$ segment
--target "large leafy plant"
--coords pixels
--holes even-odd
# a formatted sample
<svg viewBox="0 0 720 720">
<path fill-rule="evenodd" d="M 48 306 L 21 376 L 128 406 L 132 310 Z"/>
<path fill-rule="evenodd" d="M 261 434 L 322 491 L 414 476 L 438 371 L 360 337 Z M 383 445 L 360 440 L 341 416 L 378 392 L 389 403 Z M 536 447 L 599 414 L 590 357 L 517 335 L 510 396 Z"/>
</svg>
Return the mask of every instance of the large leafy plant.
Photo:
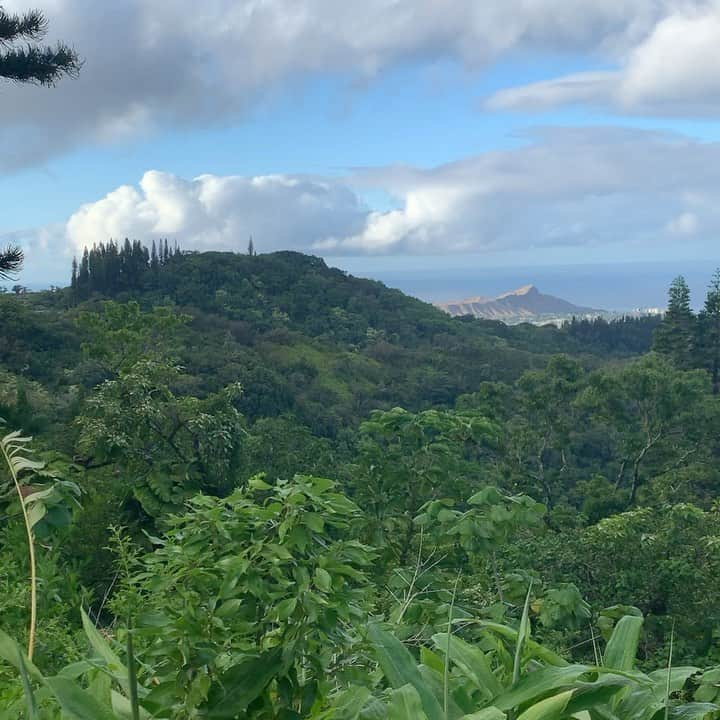
<svg viewBox="0 0 720 720">
<path fill-rule="evenodd" d="M 357 641 L 356 627 L 363 621 L 370 596 L 365 572 L 373 556 L 369 549 L 352 538 L 351 525 L 359 519 L 359 509 L 336 490 L 331 480 L 300 476 L 272 487 L 260 477 L 223 499 L 198 495 L 189 501 L 187 513 L 169 518 L 166 536 L 153 539 L 156 549 L 141 559 L 129 583 L 112 604 L 119 616 L 137 614 L 138 654 L 144 668 L 152 668 L 154 688 L 142 702 L 153 713 L 170 703 L 177 717 L 195 717 L 195 711 L 216 718 L 232 718 L 252 708 L 255 717 L 274 717 L 267 708 L 272 703 L 306 716 L 317 698 L 341 679 L 344 667 L 353 662 L 350 651 Z"/>
<path fill-rule="evenodd" d="M 0 499 L 19 507 L 26 533 L 29 574 L 29 616 L 27 650 L 28 657 L 31 661 L 35 650 L 37 628 L 38 584 L 36 549 L 36 537 L 39 531 L 44 536 L 50 527 L 64 524 L 69 520 L 71 507 L 77 504 L 81 489 L 74 483 L 60 478 L 46 467 L 45 463 L 33 457 L 29 446 L 31 438 L 23 436 L 20 431 L 13 431 L 0 438 Z"/>
<path fill-rule="evenodd" d="M 527 606 L 518 629 L 484 622 L 484 638 L 479 644 L 471 644 L 450 632 L 434 635 L 432 647 L 421 647 L 419 661 L 392 633 L 378 625 L 370 626 L 369 633 L 384 680 L 376 685 L 369 676 L 366 685 L 347 688 L 337 694 L 327 718 L 409 720 L 657 720 L 670 717 L 706 720 L 720 716 L 720 706 L 700 699 L 715 696 L 710 688 L 714 676 L 709 671 L 701 677 L 696 700 L 680 699 L 681 692 L 689 690 L 698 668 L 672 666 L 646 674 L 636 670 L 634 665 L 643 619 L 636 616 L 623 616 L 616 625 L 602 655 L 595 665 L 571 664 L 547 648 L 531 640 Z"/>
</svg>

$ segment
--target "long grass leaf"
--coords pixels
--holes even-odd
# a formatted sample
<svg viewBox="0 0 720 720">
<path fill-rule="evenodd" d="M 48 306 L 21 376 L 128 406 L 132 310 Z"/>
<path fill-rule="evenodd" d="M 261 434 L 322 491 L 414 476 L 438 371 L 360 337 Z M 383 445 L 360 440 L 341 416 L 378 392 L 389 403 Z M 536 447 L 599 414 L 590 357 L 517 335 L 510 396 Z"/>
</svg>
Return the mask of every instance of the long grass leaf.
<svg viewBox="0 0 720 720">
<path fill-rule="evenodd" d="M 420 697 L 416 689 L 412 685 L 408 684 L 393 691 L 388 706 L 388 712 L 387 716 L 388 720 L 427 720 L 427 716 L 424 711 Z"/>
<path fill-rule="evenodd" d="M 518 718 L 518 720 L 559 720 L 564 716 L 564 712 L 573 694 L 573 690 L 569 690 L 541 701 L 535 704 L 523 712 Z"/>
<path fill-rule="evenodd" d="M 380 665 L 390 685 L 396 689 L 408 684 L 412 685 L 418 693 L 421 699 L 424 711 L 429 720 L 444 720 L 442 708 L 423 680 L 414 659 L 404 645 L 391 634 L 376 624 L 371 624 L 368 633 L 370 639 L 373 644 Z"/>
<path fill-rule="evenodd" d="M 526 642 L 529 637 L 530 633 L 529 610 L 532 587 L 532 580 L 529 586 L 524 605 L 523 611 L 519 628 L 515 652 L 513 668 L 513 686 L 517 685 L 520 681 L 522 660 L 522 656 Z"/>
<path fill-rule="evenodd" d="M 38 720 L 39 717 L 37 705 L 29 674 L 27 669 L 23 655 L 19 647 L 17 647 L 17 652 L 20 675 L 26 699 L 28 715 L 26 720 Z"/>
</svg>

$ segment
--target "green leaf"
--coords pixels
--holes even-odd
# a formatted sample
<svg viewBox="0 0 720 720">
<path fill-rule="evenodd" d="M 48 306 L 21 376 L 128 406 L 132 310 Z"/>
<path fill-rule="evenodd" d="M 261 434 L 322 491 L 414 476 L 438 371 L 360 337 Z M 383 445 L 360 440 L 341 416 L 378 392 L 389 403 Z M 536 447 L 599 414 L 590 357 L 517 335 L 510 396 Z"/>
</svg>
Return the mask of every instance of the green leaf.
<svg viewBox="0 0 720 720">
<path fill-rule="evenodd" d="M 230 719 L 245 711 L 250 703 L 262 694 L 265 689 L 281 668 L 282 648 L 276 648 L 257 657 L 248 657 L 222 674 L 217 683 L 212 686 L 205 708 L 207 718 L 211 720 Z"/>
<path fill-rule="evenodd" d="M 314 574 L 315 583 L 319 589 L 326 592 L 330 591 L 332 584 L 332 579 L 330 575 L 327 571 L 322 568 L 317 567 Z"/>
<path fill-rule="evenodd" d="M 593 669 L 589 666 L 583 665 L 572 665 L 563 667 L 557 667 L 547 666 L 527 674 L 513 689 L 495 698 L 493 702 L 497 707 L 503 710 L 510 710 L 537 698 L 567 687 L 575 682 L 584 674 Z"/>
<path fill-rule="evenodd" d="M 81 616 L 84 631 L 94 651 L 105 661 L 110 672 L 126 693 L 130 692 L 128 669 L 123 663 L 107 642 L 100 634 L 85 611 L 81 607 Z"/>
<path fill-rule="evenodd" d="M 507 715 L 496 707 L 490 707 L 471 714 L 463 716 L 460 720 L 506 720 Z"/>
<path fill-rule="evenodd" d="M 271 490 L 272 486 L 264 481 L 264 475 L 256 475 L 249 479 L 248 484 L 249 487 L 254 490 Z"/>
<path fill-rule="evenodd" d="M 443 713 L 440 705 L 423 680 L 414 659 L 409 652 L 399 640 L 376 624 L 371 624 L 368 633 L 370 639 L 373 644 L 381 667 L 388 681 L 394 688 L 398 689 L 408 684 L 412 685 L 419 694 L 425 714 L 429 720 L 444 720 Z"/>
<path fill-rule="evenodd" d="M 31 505 L 28 510 L 28 523 L 32 529 L 34 527 L 45 517 L 47 510 L 45 504 L 41 502 L 38 502 Z"/>
<path fill-rule="evenodd" d="M 89 692 L 78 686 L 75 682 L 60 676 L 46 678 L 46 684 L 53 693 L 64 713 L 74 720 L 117 720 L 116 715 Z"/>
<path fill-rule="evenodd" d="M 242 606 L 242 600 L 235 598 L 223 602 L 217 609 L 215 613 L 218 617 L 222 618 L 230 616 L 236 613 Z"/>
<path fill-rule="evenodd" d="M 276 607 L 277 616 L 280 621 L 283 621 L 289 618 L 295 610 L 297 605 L 297 598 L 289 598 L 280 602 Z"/>
<path fill-rule="evenodd" d="M 465 676 L 488 698 L 492 698 L 502 692 L 502 686 L 492 671 L 490 664 L 484 652 L 477 647 L 471 645 L 457 636 L 451 635 L 449 641 L 450 655 L 451 659 L 462 671 Z M 433 635 L 432 639 L 437 649 L 444 653 L 448 645 L 448 637 L 447 632 Z"/>
<path fill-rule="evenodd" d="M 522 657 L 525 645 L 530 636 L 529 608 L 532 586 L 532 582 L 530 582 L 525 601 L 519 628 L 514 658 L 513 671 L 513 685 L 517 685 L 520 680 Z"/>
<path fill-rule="evenodd" d="M 116 716 L 121 720 L 133 720 L 133 709 L 131 701 L 128 698 L 112 689 L 111 693 L 112 709 Z M 151 716 L 147 711 L 142 708 L 139 708 L 139 717 L 143 720 L 150 720 Z"/>
<path fill-rule="evenodd" d="M 567 691 L 543 700 L 524 711 L 518 718 L 518 720 L 561 720 L 565 709 L 573 694 L 574 690 Z"/>
<path fill-rule="evenodd" d="M 393 691 L 388 706 L 388 720 L 427 720 L 427 716 L 424 711 L 420 697 L 416 689 L 412 685 L 408 684 L 400 688 Z"/>
<path fill-rule="evenodd" d="M 14 667 L 20 673 L 23 666 L 28 674 L 35 680 L 39 682 L 43 682 L 44 678 L 35 665 L 22 652 L 18 644 L 9 636 L 0 629 L 0 657 Z M 22 663 L 19 661 L 22 656 Z"/>
<path fill-rule="evenodd" d="M 564 658 L 535 641 L 528 639 L 526 643 L 526 649 L 533 657 L 537 658 L 550 665 L 559 666 L 565 666 L 569 664 Z M 518 631 L 508 626 L 497 623 L 486 621 L 480 621 L 481 626 L 512 642 L 517 642 L 518 635 Z"/>
<path fill-rule="evenodd" d="M 671 717 L 675 720 L 704 720 L 713 712 L 717 712 L 720 706 L 710 703 L 688 703 L 672 710 Z"/>
<path fill-rule="evenodd" d="M 642 617 L 626 615 L 621 618 L 615 627 L 605 649 L 603 665 L 609 668 L 621 670 L 630 670 L 634 667 L 643 621 Z"/>
<path fill-rule="evenodd" d="M 334 697 L 331 705 L 332 711 L 332 720 L 356 720 L 369 700 L 373 697 L 369 689 L 358 686 L 351 686 Z"/>
<path fill-rule="evenodd" d="M 36 700 L 23 654 L 19 647 L 17 647 L 17 654 L 20 671 L 20 674 L 27 705 L 27 720 L 38 720 L 38 710 Z"/>
</svg>

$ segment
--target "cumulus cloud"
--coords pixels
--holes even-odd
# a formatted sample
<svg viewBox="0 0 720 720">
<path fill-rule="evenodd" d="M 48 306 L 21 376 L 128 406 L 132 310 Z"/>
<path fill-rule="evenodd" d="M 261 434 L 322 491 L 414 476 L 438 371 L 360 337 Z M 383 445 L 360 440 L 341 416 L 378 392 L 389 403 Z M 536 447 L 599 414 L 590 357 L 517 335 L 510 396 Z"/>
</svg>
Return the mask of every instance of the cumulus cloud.
<svg viewBox="0 0 720 720">
<path fill-rule="evenodd" d="M 0 121 L 0 170 L 11 170 L 43 161 L 50 156 L 81 144 L 129 138 L 159 127 L 181 127 L 233 122 L 269 91 L 289 81 L 318 74 L 335 73 L 369 80 L 383 70 L 405 62 L 451 58 L 477 70 L 516 48 L 533 51 L 593 53 L 614 57 L 632 51 L 680 7 L 703 7 L 701 0 L 494 0 L 367 0 L 363 3 L 328 0 L 209 0 L 199 3 L 188 0 L 98 2 L 94 0 L 45 0 L 43 7 L 49 19 L 53 37 L 74 43 L 87 62 L 78 80 L 64 81 L 55 89 L 3 85 Z M 23 11 L 27 6 L 25 0 L 4 0 L 6 11 Z"/>
<path fill-rule="evenodd" d="M 715 70 L 715 60 L 720 42 L 720 1 L 711 0 L 701 3 L 679 3 L 676 9 L 658 20 L 646 35 L 634 45 L 613 57 L 620 67 L 611 71 L 578 73 L 518 87 L 500 90 L 486 104 L 491 109 L 519 109 L 542 110 L 556 105 L 580 103 L 607 106 L 623 113 L 668 116 L 716 116 L 720 110 L 720 77 Z"/>
<path fill-rule="evenodd" d="M 546 248 L 576 248 L 624 242 L 645 247 L 648 253 L 690 238 L 711 238 L 720 232 L 720 211 L 714 202 L 720 189 L 720 143 L 701 143 L 678 135 L 624 129 L 589 128 L 537 130 L 525 146 L 510 150 L 490 152 L 428 169 L 400 165 L 361 171 L 343 179 L 277 175 L 252 177 L 205 175 L 189 180 L 158 171 L 147 172 L 136 186 L 123 186 L 74 213 L 65 226 L 62 240 L 76 252 L 88 244 L 127 236 L 145 241 L 164 236 L 178 239 L 185 249 L 245 250 L 250 233 L 261 251 L 296 249 L 322 255 L 488 253 L 525 250 L 536 254 Z M 397 200 L 394 208 L 383 212 L 370 209 L 361 199 L 365 190 L 379 188 Z"/>
<path fill-rule="evenodd" d="M 404 167 L 373 171 L 357 180 L 378 185 L 402 200 L 397 210 L 371 213 L 363 232 L 344 238 L 334 238 L 317 243 L 315 247 L 326 252 L 406 253 L 489 252 L 625 243 L 645 245 L 650 253 L 658 246 L 675 242 L 676 237 L 720 232 L 720 215 L 712 200 L 720 190 L 720 144 L 698 142 L 676 135 L 621 129 L 549 129 L 538 132 L 527 146 L 510 151 L 492 152 L 428 170 Z"/>
<path fill-rule="evenodd" d="M 204 175 L 188 181 L 169 173 L 147 171 L 137 187 L 127 185 L 119 187 L 98 201 L 86 204 L 70 217 L 65 230 L 68 241 L 75 250 L 110 239 L 138 238 L 148 243 L 151 238 L 176 238 L 186 249 L 244 250 L 251 234 L 262 251 L 282 249 L 305 249 L 327 237 L 362 231 L 368 211 L 355 193 L 337 181 L 292 176 L 274 175 L 250 177 Z"/>
</svg>

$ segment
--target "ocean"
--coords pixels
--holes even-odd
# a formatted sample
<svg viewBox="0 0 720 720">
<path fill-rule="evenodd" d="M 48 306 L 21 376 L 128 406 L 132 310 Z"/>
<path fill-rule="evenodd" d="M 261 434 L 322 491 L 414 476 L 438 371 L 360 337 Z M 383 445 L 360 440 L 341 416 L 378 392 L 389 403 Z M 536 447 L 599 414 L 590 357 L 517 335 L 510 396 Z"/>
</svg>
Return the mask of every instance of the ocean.
<svg viewBox="0 0 720 720">
<path fill-rule="evenodd" d="M 443 266 L 443 259 L 439 258 L 434 267 L 419 267 L 416 262 L 400 268 L 395 261 L 385 268 L 377 257 L 369 264 L 361 258 L 347 258 L 340 262 L 328 260 L 329 264 L 339 266 L 356 276 L 376 279 L 391 287 L 428 302 L 441 302 L 464 299 L 476 296 L 494 296 L 532 283 L 542 293 L 556 296 L 581 306 L 611 311 L 626 311 L 638 308 L 664 308 L 667 303 L 667 294 L 670 283 L 679 273 L 684 276 L 691 290 L 693 306 L 697 309 L 702 306 L 708 284 L 716 267 L 720 267 L 720 261 L 680 261 L 673 263 L 641 263 L 508 267 Z"/>
</svg>

